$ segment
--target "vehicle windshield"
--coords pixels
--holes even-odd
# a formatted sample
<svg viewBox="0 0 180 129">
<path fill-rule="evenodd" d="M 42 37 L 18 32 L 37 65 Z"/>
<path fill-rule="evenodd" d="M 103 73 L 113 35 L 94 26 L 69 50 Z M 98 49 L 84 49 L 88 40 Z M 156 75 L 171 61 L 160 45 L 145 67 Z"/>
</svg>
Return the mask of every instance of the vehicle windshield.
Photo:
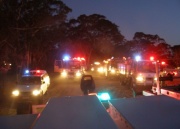
<svg viewBox="0 0 180 129">
<path fill-rule="evenodd" d="M 147 61 L 145 62 L 138 62 L 137 67 L 137 71 L 144 72 L 151 72 L 155 73 L 156 71 L 155 64 L 153 62 L 149 62 Z"/>
<path fill-rule="evenodd" d="M 64 68 L 67 68 L 70 69 L 68 68 L 73 69 L 80 69 L 80 62 L 78 61 L 68 61 L 63 63 Z"/>
<path fill-rule="evenodd" d="M 22 85 L 31 84 L 31 85 L 34 84 L 41 84 L 41 78 L 37 76 L 24 76 L 23 78 L 22 76 L 18 83 Z"/>
</svg>

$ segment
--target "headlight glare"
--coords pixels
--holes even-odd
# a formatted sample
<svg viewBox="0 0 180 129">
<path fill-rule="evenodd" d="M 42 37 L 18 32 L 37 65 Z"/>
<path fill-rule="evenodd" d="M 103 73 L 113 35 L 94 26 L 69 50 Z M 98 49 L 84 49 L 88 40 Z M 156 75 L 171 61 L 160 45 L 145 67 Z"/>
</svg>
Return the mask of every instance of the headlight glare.
<svg viewBox="0 0 180 129">
<path fill-rule="evenodd" d="M 40 93 L 40 91 L 38 90 L 34 90 L 32 94 L 35 96 L 39 95 Z"/>
<path fill-rule="evenodd" d="M 111 73 L 115 73 L 115 70 L 113 69 L 112 68 Z"/>
<path fill-rule="evenodd" d="M 67 72 L 65 71 L 64 70 L 61 74 L 63 75 L 61 76 L 65 76 L 63 77 L 67 76 Z"/>
<path fill-rule="evenodd" d="M 98 70 L 98 72 L 103 72 L 103 67 L 99 67 Z"/>
<path fill-rule="evenodd" d="M 17 90 L 15 90 L 11 93 L 15 96 L 19 96 L 19 91 Z"/>
<path fill-rule="evenodd" d="M 136 80 L 140 82 L 144 81 L 143 77 L 142 76 L 138 76 L 137 75 Z"/>
<path fill-rule="evenodd" d="M 91 68 L 91 71 L 94 71 L 94 68 Z"/>
<path fill-rule="evenodd" d="M 76 72 L 76 76 L 81 76 L 81 74 L 78 70 L 78 72 Z"/>
</svg>

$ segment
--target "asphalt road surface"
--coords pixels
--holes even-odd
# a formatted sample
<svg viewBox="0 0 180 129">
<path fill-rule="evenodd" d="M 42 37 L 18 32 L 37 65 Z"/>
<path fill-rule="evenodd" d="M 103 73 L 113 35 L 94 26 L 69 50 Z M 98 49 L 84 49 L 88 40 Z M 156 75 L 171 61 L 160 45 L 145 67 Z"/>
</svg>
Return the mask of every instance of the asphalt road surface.
<svg viewBox="0 0 180 129">
<path fill-rule="evenodd" d="M 58 74 L 54 74 L 52 75 L 51 76 L 51 86 L 49 87 L 47 95 L 45 97 L 46 99 L 50 99 L 52 97 L 72 96 L 76 96 L 83 95 L 83 93 L 80 88 L 80 78 L 78 79 L 68 78 L 70 79 L 60 77 L 60 75 Z M 114 78 L 110 79 L 107 78 L 103 75 L 99 73 L 91 72 L 86 72 L 87 75 L 92 75 L 93 78 L 95 82 L 96 87 L 95 91 L 96 93 L 100 92 L 104 92 L 104 91 L 108 92 L 111 96 L 113 98 L 127 98 L 132 97 L 132 92 L 130 88 L 126 86 L 121 86 L 120 87 L 118 78 Z"/>
</svg>

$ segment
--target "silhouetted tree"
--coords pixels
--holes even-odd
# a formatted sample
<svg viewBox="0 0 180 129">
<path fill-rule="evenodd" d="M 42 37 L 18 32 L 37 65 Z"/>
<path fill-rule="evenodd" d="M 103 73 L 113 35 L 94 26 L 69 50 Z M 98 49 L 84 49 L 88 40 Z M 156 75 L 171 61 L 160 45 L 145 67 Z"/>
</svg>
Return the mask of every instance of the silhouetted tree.
<svg viewBox="0 0 180 129">
<path fill-rule="evenodd" d="M 14 57 L 14 62 L 18 65 L 23 65 L 28 67 L 30 63 L 33 67 L 37 66 L 41 66 L 46 64 L 47 60 L 46 53 L 50 49 L 54 42 L 54 37 L 57 37 L 58 34 L 52 33 L 53 31 L 60 32 L 61 26 L 66 20 L 66 15 L 72 10 L 66 6 L 62 1 L 56 0 L 45 0 L 47 1 L 37 0 L 26 1 L 16 0 L 3 0 L 0 4 L 0 23 L 2 23 L 0 26 L 0 43 L 4 40 L 12 45 L 14 49 L 13 48 L 12 60 Z M 59 38 L 61 35 L 59 32 Z"/>
<path fill-rule="evenodd" d="M 118 29 L 118 26 L 106 19 L 105 16 L 97 14 L 93 14 L 88 16 L 84 15 L 80 15 L 77 19 L 71 19 L 69 22 L 69 30 L 67 33 L 67 37 L 69 37 L 67 42 L 72 45 L 74 46 L 75 45 L 76 50 L 74 50 L 75 52 L 79 51 L 83 53 L 89 61 L 91 59 L 91 55 L 93 58 L 100 57 L 105 57 L 112 56 L 115 49 L 115 45 L 122 43 L 120 42 L 124 39 L 124 35 L 123 37 Z M 98 52 L 98 56 L 97 54 Z"/>
<path fill-rule="evenodd" d="M 152 55 L 156 57 L 156 59 L 168 59 L 172 57 L 172 51 L 171 46 L 166 43 L 164 39 L 161 38 L 157 35 L 144 34 L 143 32 L 136 32 L 134 36 L 132 41 L 130 41 L 128 47 L 129 45 L 129 49 L 131 52 L 133 57 L 133 54 L 140 54 L 146 58 L 146 59 Z"/>
</svg>

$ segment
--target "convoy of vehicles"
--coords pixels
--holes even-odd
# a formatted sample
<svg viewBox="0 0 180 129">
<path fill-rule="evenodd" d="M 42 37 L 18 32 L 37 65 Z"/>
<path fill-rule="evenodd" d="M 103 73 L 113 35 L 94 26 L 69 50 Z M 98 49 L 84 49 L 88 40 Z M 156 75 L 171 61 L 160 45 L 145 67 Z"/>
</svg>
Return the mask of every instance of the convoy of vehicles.
<svg viewBox="0 0 180 129">
<path fill-rule="evenodd" d="M 21 101 L 27 101 L 38 100 L 40 104 L 43 100 L 43 96 L 47 91 L 47 90 L 50 85 L 50 78 L 48 74 L 45 70 L 28 70 L 19 78 L 18 78 L 16 87 L 14 89 L 12 92 L 13 98 L 17 99 Z"/>
<path fill-rule="evenodd" d="M 123 58 L 124 62 L 118 64 L 119 68 L 120 78 L 120 84 L 129 86 L 132 88 L 134 96 L 135 96 L 140 93 L 145 95 L 150 93 L 150 95 L 166 95 L 180 100 L 180 68 L 174 68 L 171 66 L 167 67 L 169 66 L 164 61 L 154 60 L 154 57 L 150 57 L 149 60 L 142 60 L 139 56 L 134 59 L 128 58 Z"/>
<path fill-rule="evenodd" d="M 86 68 L 86 62 L 84 58 L 76 57 L 78 58 L 65 58 L 62 60 L 55 60 L 54 67 L 54 72 L 56 72 L 60 73 L 62 77 L 69 78 L 78 78 L 82 76 L 83 75 Z"/>
<path fill-rule="evenodd" d="M 104 74 L 106 77 L 111 79 L 116 77 L 119 76 L 120 72 L 119 69 L 120 71 L 119 67 L 120 69 L 120 64 L 122 63 L 122 59 L 118 58 L 111 57 L 113 58 L 109 59 L 103 61 L 104 65 Z"/>
<path fill-rule="evenodd" d="M 51 98 L 46 105 L 37 105 L 37 108 L 42 106 L 44 112 L 38 112 L 38 113 L 11 117 L 0 117 L 0 124 L 2 128 L 7 127 L 12 128 L 8 125 L 18 128 L 21 126 L 26 126 L 26 128 L 31 128 L 35 129 L 42 128 L 49 128 L 54 127 L 60 128 L 62 127 L 78 129 L 86 127 L 95 128 L 112 128 L 116 129 L 120 128 L 127 129 L 139 128 L 137 129 L 151 128 L 155 129 L 164 128 L 170 128 L 179 129 L 180 125 L 178 119 L 180 112 L 179 113 L 180 103 L 179 104 L 180 96 L 180 84 L 179 69 L 169 69 L 165 68 L 162 70 L 160 70 L 160 64 L 158 61 L 150 60 L 135 60 L 124 58 L 117 63 L 116 72 L 121 81 L 126 85 L 132 84 L 132 87 L 136 90 L 134 85 L 143 87 L 143 91 L 144 93 L 144 87 L 150 86 L 153 92 L 150 94 L 151 96 L 131 98 L 121 99 L 112 99 L 108 98 L 106 102 L 108 103 L 108 107 L 104 110 L 105 108 L 100 100 L 98 94 L 85 94 L 85 96 L 74 96 Z M 42 70 L 33 70 L 27 75 L 22 75 L 21 79 L 27 77 L 41 77 L 43 83 L 48 83 L 45 74 L 46 72 Z M 92 81 L 92 76 L 86 75 L 83 82 L 88 81 Z M 93 118 L 95 118 L 102 120 L 106 119 L 106 126 L 100 122 Z M 66 122 L 59 122 L 59 120 L 74 121 L 72 125 L 70 125 Z M 22 93 L 20 92 L 13 91 L 13 95 L 18 95 L 15 93 Z M 173 84 L 174 80 L 176 80 L 177 84 Z M 87 117 L 84 113 L 91 116 Z M 83 124 L 80 121 L 85 120 Z M 78 107 L 75 111 L 74 107 Z M 110 62 L 108 65 L 111 67 Z M 78 119 L 74 119 L 75 116 Z M 168 119 L 171 118 L 171 121 Z M 160 119 L 153 119 L 158 118 Z"/>
</svg>

